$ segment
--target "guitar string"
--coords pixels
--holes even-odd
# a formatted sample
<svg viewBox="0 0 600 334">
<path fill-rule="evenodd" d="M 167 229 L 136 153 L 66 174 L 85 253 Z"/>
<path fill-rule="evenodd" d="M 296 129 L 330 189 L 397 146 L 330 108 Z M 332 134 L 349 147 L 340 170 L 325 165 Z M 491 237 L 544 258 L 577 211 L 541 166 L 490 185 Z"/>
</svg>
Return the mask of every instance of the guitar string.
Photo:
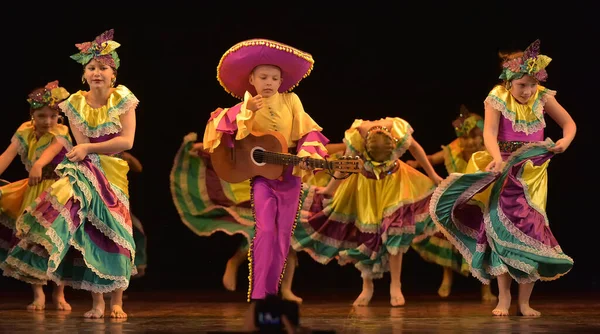
<svg viewBox="0 0 600 334">
<path fill-rule="evenodd" d="M 262 162 L 269 163 L 281 163 L 288 164 L 292 163 L 295 165 L 303 161 L 307 161 L 307 163 L 312 164 L 312 167 L 323 168 L 328 175 L 337 180 L 341 179 L 345 179 L 349 177 L 352 173 L 348 172 L 340 177 L 336 177 L 334 174 L 334 161 L 329 161 L 325 158 L 321 160 L 309 158 L 310 159 L 302 158 L 297 156 L 274 152 L 260 151 L 254 151 L 255 159 L 257 157 L 261 157 Z"/>
</svg>

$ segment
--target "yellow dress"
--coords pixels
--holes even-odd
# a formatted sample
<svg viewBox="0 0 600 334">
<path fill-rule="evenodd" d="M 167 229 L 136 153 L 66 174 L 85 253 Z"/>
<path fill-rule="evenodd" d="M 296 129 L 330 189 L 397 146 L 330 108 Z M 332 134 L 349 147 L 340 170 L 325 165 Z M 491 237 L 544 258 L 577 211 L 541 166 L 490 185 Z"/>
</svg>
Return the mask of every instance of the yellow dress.
<svg viewBox="0 0 600 334">
<path fill-rule="evenodd" d="M 129 202 L 127 173 L 129 169 L 126 161 L 120 158 L 118 151 L 114 154 L 89 154 L 81 162 L 72 162 L 65 158 L 55 169 L 61 177 L 41 194 L 35 202 L 26 209 L 17 222 L 17 236 L 27 241 L 27 245 L 41 246 L 48 252 L 46 258 L 41 253 L 39 259 L 24 258 L 22 249 L 15 247 L 9 255 L 13 265 L 34 277 L 49 278 L 59 284 L 99 293 L 128 288 L 131 275 L 136 273 L 135 263 L 135 242 L 133 236 Z M 120 85 L 111 94 L 107 104 L 99 108 L 92 108 L 87 104 L 84 92 L 77 92 L 59 105 L 68 118 L 71 126 L 75 127 L 93 143 L 106 141 L 119 134 L 122 130 L 120 115 L 135 110 L 139 101 L 127 87 Z"/>
<path fill-rule="evenodd" d="M 433 233 L 434 229 L 427 211 L 430 197 L 435 187 L 434 182 L 425 175 L 398 159 L 406 152 L 411 143 L 413 130 L 409 123 L 400 118 L 392 118 L 391 135 L 397 142 L 391 159 L 382 163 L 373 162 L 365 151 L 365 140 L 358 129 L 364 120 L 356 120 L 346 132 L 344 141 L 348 149 L 349 155 L 361 157 L 365 162 L 363 171 L 350 176 L 342 182 L 332 198 L 325 198 L 316 192 L 316 187 L 304 187 L 302 208 L 298 220 L 298 224 L 292 239 L 294 250 L 307 252 L 317 261 L 324 264 L 337 257 L 340 264 L 353 263 L 366 276 L 377 278 L 389 270 L 388 261 L 389 254 L 405 253 L 416 235 Z"/>
<path fill-rule="evenodd" d="M 9 250 L 19 243 L 19 239 L 15 236 L 16 227 L 15 225 L 18 218 L 29 205 L 47 188 L 55 182 L 58 177 L 54 170 L 57 165 L 63 158 L 66 151 L 62 150 L 42 171 L 42 179 L 36 186 L 29 186 L 27 178 L 4 185 L 0 187 L 0 269 L 4 270 L 4 275 L 14 277 L 30 283 L 45 284 L 45 280 L 39 280 L 12 269 L 5 263 Z M 20 126 L 12 137 L 12 141 L 18 143 L 18 154 L 25 168 L 29 172 L 33 164 L 37 161 L 44 151 L 55 139 L 71 143 L 68 127 L 59 123 L 47 133 L 37 138 L 32 122 L 27 121 Z M 43 252 L 43 248 L 35 248 L 33 252 Z"/>
</svg>

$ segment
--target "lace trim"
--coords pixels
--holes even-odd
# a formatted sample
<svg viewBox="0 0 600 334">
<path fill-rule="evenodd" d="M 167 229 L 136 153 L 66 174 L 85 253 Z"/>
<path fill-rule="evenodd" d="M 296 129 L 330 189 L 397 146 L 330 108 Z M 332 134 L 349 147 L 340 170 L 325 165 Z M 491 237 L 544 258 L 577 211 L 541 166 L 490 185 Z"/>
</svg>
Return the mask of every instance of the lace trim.
<svg viewBox="0 0 600 334">
<path fill-rule="evenodd" d="M 332 207 L 326 204 L 325 200 L 323 203 L 323 213 L 331 218 L 331 220 L 347 224 L 354 224 L 362 233 L 378 233 L 381 225 L 380 223 L 402 207 L 416 203 L 423 200 L 432 195 L 434 190 L 429 191 L 414 199 L 406 200 L 402 200 L 391 206 L 385 209 L 384 208 L 382 219 L 380 222 L 372 224 L 370 223 L 364 223 L 358 220 L 358 215 L 352 214 L 348 215 L 333 211 Z M 414 224 L 411 231 L 414 235 L 415 229 Z M 419 213 L 415 217 L 415 222 L 420 221 L 417 220 Z M 310 207 L 303 209 L 309 211 L 310 211 Z"/>
<path fill-rule="evenodd" d="M 76 110 L 66 101 L 59 104 L 61 109 L 69 119 L 69 123 L 80 131 L 86 136 L 92 138 L 97 138 L 109 134 L 118 133 L 122 130 L 122 126 L 118 117 L 133 109 L 136 109 L 140 101 L 132 94 L 131 94 L 124 97 L 125 101 L 122 105 L 117 108 L 112 108 L 107 111 L 108 117 L 111 121 L 110 123 L 105 123 L 104 126 L 97 129 L 92 129 L 87 126 L 86 122 Z"/>
<path fill-rule="evenodd" d="M 488 176 L 484 177 L 483 179 L 479 180 L 469 187 L 466 191 L 461 194 L 454 204 L 452 210 L 452 220 L 456 228 L 462 233 L 476 240 L 478 236 L 479 231 L 470 228 L 461 222 L 455 215 L 456 207 L 461 204 L 467 203 L 467 201 L 473 197 L 483 189 L 491 185 L 494 179 L 498 178 L 498 174 L 488 173 Z"/>
<path fill-rule="evenodd" d="M 93 225 L 107 237 L 124 248 L 128 249 L 131 253 L 132 260 L 135 258 L 135 249 L 132 245 L 110 228 L 95 215 L 91 209 L 85 218 L 82 208 L 79 208 L 78 213 L 82 222 L 87 218 Z M 75 168 L 84 174 L 89 182 L 91 182 L 95 189 L 100 189 L 100 185 L 95 175 L 81 164 L 75 164 L 72 168 Z M 82 182 L 69 170 L 64 173 L 71 176 L 75 181 L 86 197 L 86 202 L 90 205 L 92 197 L 91 190 Z M 114 219 L 127 231 L 129 235 L 133 235 L 132 226 L 126 224 L 126 218 L 110 210 L 108 211 Z M 73 192 L 73 196 L 82 203 L 81 199 Z M 60 203 L 56 202 L 56 204 L 65 209 Z M 120 201 L 119 193 L 115 192 L 115 193 Z M 97 160 L 92 162 L 100 164 L 98 160 Z M 70 226 L 75 226 L 71 221 Z M 105 173 L 102 169 L 101 173 Z M 96 154 L 95 158 L 98 158 Z"/>
<path fill-rule="evenodd" d="M 92 190 L 75 175 L 69 168 L 75 169 L 84 174 L 87 180 L 92 183 L 93 186 L 96 190 L 101 188 L 97 178 L 88 168 L 84 168 L 84 165 L 78 163 L 74 164 L 69 163 L 68 166 L 62 163 L 56 168 L 61 170 L 61 176 L 62 175 L 68 175 L 74 180 L 86 198 L 86 203 L 91 205 L 92 197 Z M 126 224 L 126 217 L 110 210 L 109 211 L 112 217 L 132 236 L 132 226 Z M 113 192 L 120 202 L 129 210 L 129 200 L 123 195 L 119 189 L 112 185 L 112 183 L 108 182 Z M 97 168 L 105 175 L 106 175 L 104 171 L 100 166 L 99 157 L 95 154 L 89 156 L 92 163 Z M 80 210 L 79 214 L 81 219 L 83 220 L 84 216 Z M 61 169 L 66 168 L 66 172 Z M 91 215 L 91 210 L 89 214 Z"/>
<path fill-rule="evenodd" d="M 99 287 L 88 282 L 61 281 L 63 280 L 53 273 L 58 267 L 60 263 L 59 258 L 64 250 L 64 245 L 54 229 L 50 227 L 50 222 L 43 218 L 42 213 L 34 210 L 31 214 L 41 223 L 46 226 L 46 233 L 51 239 L 54 246 L 49 243 L 44 239 L 36 235 L 31 235 L 27 236 L 28 239 L 44 246 L 50 255 L 48 274 L 49 277 L 58 284 L 65 284 L 95 292 L 109 292 L 115 289 L 121 288 L 126 289 L 129 283 L 125 276 L 115 276 L 102 274 L 98 269 L 90 265 L 85 259 L 85 252 L 81 246 L 76 243 L 73 239 L 69 239 L 69 244 L 82 253 L 86 266 L 101 278 L 107 279 L 115 281 L 112 285 Z M 136 274 L 137 270 L 134 265 L 135 251 L 132 246 L 110 229 L 90 212 L 87 218 L 92 224 L 106 236 L 131 252 L 130 264 L 132 267 L 132 274 Z M 48 194 L 47 196 L 55 210 L 59 212 L 67 222 L 69 226 L 69 230 L 73 233 L 75 228 L 74 224 L 70 218 L 70 212 L 52 196 Z M 77 213 L 83 223 L 85 221 L 83 211 L 80 207 Z M 87 188 L 76 178 L 74 178 L 84 193 Z M 81 203 L 84 203 L 81 197 L 73 193 L 74 198 Z M 29 228 L 26 224 L 23 230 L 25 234 L 29 231 Z M 43 199 L 40 197 L 35 201 L 38 203 Z M 53 247 L 57 247 L 57 251 L 53 252 Z M 70 171 L 65 172 L 70 174 Z"/>
<path fill-rule="evenodd" d="M 472 267 L 472 257 L 473 255 L 467 246 L 444 226 L 437 214 L 436 209 L 442 196 L 445 192 L 450 187 L 465 174 L 452 173 L 438 185 L 431 198 L 429 209 L 430 216 L 440 232 L 448 239 L 461 254 L 465 260 L 469 265 L 470 270 L 473 276 L 485 284 L 489 284 L 490 280 L 483 275 L 478 269 Z M 455 222 L 453 212 L 450 216 L 453 225 L 458 228 L 457 224 Z M 456 205 L 456 201 L 450 210 L 454 211 Z"/>
<path fill-rule="evenodd" d="M 25 264 L 21 265 L 21 262 L 14 262 L 15 267 L 13 267 L 13 264 L 8 264 L 9 261 L 13 261 L 9 258 L 7 258 L 4 263 L 0 263 L 0 268 L 3 272 L 3 276 L 14 278 L 16 279 L 32 285 L 47 285 L 47 279 L 42 280 L 34 278 L 34 277 L 27 275 L 20 271 L 22 266 L 24 268 Z"/>
<path fill-rule="evenodd" d="M 492 108 L 501 112 L 504 117 L 511 121 L 513 131 L 518 132 L 523 132 L 528 135 L 539 131 L 545 128 L 546 124 L 543 115 L 544 106 L 547 101 L 547 95 L 555 96 L 557 91 L 549 90 L 548 89 L 540 93 L 539 102 L 537 100 L 534 104 L 532 111 L 538 121 L 532 124 L 521 123 L 517 122 L 517 116 L 516 112 L 508 110 L 505 103 L 494 96 L 488 96 L 483 103 L 488 103 Z"/>
</svg>

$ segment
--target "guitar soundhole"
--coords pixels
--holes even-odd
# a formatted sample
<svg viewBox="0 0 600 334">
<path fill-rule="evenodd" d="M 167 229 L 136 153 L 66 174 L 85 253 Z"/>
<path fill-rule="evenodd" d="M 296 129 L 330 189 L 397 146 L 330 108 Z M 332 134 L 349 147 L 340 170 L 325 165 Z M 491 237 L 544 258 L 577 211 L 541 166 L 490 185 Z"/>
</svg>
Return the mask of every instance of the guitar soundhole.
<svg viewBox="0 0 600 334">
<path fill-rule="evenodd" d="M 266 164 L 265 159 L 264 149 L 260 147 L 256 147 L 251 150 L 251 155 L 253 163 L 259 166 L 262 166 Z"/>
</svg>

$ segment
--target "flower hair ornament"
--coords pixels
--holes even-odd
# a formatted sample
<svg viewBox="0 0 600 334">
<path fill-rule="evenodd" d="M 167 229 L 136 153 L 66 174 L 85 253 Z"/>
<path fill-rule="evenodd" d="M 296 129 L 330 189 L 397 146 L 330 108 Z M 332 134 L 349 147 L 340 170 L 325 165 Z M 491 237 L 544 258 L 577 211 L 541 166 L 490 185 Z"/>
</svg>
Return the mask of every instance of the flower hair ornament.
<svg viewBox="0 0 600 334">
<path fill-rule="evenodd" d="M 114 29 L 110 29 L 97 36 L 94 41 L 75 44 L 80 51 L 79 53 L 69 56 L 73 59 L 84 66 L 93 59 L 94 59 L 105 65 L 109 66 L 117 70 L 120 65 L 120 60 L 116 51 L 120 44 L 112 40 L 114 35 Z"/>
<path fill-rule="evenodd" d="M 70 95 L 66 89 L 58 86 L 58 81 L 54 81 L 49 83 L 42 89 L 37 89 L 28 95 L 27 101 L 30 105 L 31 109 L 38 109 L 44 106 L 48 106 L 52 108 L 57 109 L 60 102 L 65 99 Z"/>
<path fill-rule="evenodd" d="M 452 124 L 455 130 L 457 138 L 468 135 L 473 129 L 478 128 L 483 131 L 484 123 L 483 119 L 479 115 L 470 113 L 466 106 L 461 105 L 460 110 L 460 115 Z"/>
<path fill-rule="evenodd" d="M 519 79 L 525 75 L 533 76 L 537 80 L 541 82 L 546 81 L 548 76 L 545 69 L 552 60 L 550 57 L 540 54 L 540 40 L 538 39 L 526 48 L 522 57 L 517 58 L 506 61 L 502 64 L 503 69 L 499 78 L 507 81 L 511 81 L 515 79 Z"/>
</svg>

